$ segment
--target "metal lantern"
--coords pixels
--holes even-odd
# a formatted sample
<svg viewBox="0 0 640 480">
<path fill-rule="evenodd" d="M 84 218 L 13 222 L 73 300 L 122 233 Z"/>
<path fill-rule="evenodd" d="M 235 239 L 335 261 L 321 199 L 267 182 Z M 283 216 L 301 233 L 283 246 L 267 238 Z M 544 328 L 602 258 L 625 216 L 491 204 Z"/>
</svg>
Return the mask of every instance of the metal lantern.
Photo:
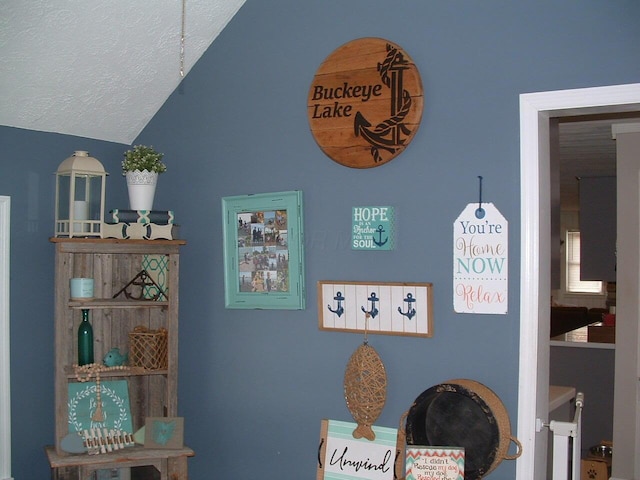
<svg viewBox="0 0 640 480">
<path fill-rule="evenodd" d="M 77 151 L 62 162 L 56 171 L 55 233 L 55 237 L 101 237 L 101 229 L 104 219 L 106 173 L 100 161 L 90 156 L 87 151 Z"/>
</svg>

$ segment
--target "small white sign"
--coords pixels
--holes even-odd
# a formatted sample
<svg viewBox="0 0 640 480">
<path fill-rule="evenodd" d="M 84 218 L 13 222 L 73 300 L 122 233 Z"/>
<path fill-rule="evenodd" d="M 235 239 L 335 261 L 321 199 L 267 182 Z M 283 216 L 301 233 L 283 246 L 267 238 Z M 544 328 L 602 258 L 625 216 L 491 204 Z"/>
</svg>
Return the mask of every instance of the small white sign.
<svg viewBox="0 0 640 480">
<path fill-rule="evenodd" d="M 464 480 L 464 467 L 465 453 L 463 448 L 447 447 L 413 447 L 407 446 L 406 451 L 406 480 Z"/>
<path fill-rule="evenodd" d="M 402 471 L 404 459 L 397 447 L 397 430 L 389 427 L 372 426 L 375 436 L 373 442 L 363 438 L 355 439 L 353 433 L 357 426 L 355 423 L 323 419 L 321 423 L 321 433 L 316 480 L 395 480 L 397 472 Z"/>
<path fill-rule="evenodd" d="M 458 313 L 506 314 L 508 310 L 508 223 L 499 211 L 490 203 L 482 204 L 474 203 L 468 205 L 454 222 L 453 234 L 453 283 L 454 311 Z"/>
</svg>

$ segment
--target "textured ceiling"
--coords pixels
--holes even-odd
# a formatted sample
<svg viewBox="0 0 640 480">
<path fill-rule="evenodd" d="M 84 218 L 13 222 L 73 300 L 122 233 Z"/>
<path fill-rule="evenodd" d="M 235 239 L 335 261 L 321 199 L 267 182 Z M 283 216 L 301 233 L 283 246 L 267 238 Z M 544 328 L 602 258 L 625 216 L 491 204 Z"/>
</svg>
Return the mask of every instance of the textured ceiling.
<svg viewBox="0 0 640 480">
<path fill-rule="evenodd" d="M 131 144 L 181 81 L 181 40 L 184 2 L 184 75 L 188 72 L 244 3 L 245 0 L 111 0 L 104 2 L 81 0 L 0 0 L 0 125 L 40 131 L 54 132 L 127 144 Z"/>
<path fill-rule="evenodd" d="M 88 0 L 0 0 L 0 125 L 39 131 L 54 132 L 127 144 L 131 144 L 181 81 L 181 39 L 184 7 L 184 75 L 188 72 L 245 2 L 245 0 L 110 0 L 103 2 Z M 611 121 L 574 121 L 560 125 L 560 142 L 562 203 L 570 209 L 577 208 L 577 176 L 615 174 L 615 143 L 611 139 Z"/>
</svg>

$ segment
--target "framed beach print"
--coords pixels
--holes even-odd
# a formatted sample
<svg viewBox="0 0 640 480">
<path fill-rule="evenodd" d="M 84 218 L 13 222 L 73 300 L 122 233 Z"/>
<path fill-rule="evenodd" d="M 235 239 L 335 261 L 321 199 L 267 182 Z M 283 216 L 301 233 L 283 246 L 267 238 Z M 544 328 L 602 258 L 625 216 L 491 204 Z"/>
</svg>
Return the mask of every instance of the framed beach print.
<svg viewBox="0 0 640 480">
<path fill-rule="evenodd" d="M 222 198 L 224 253 L 225 308 L 242 309 L 305 309 L 302 191 L 284 192 L 256 194 L 226 197 Z"/>
</svg>

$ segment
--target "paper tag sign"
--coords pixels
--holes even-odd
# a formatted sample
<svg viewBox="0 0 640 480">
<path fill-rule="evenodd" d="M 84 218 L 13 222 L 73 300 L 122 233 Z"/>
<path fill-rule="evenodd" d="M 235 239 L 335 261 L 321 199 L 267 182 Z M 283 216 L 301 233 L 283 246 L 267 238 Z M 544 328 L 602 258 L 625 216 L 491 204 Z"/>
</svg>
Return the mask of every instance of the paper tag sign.
<svg viewBox="0 0 640 480">
<path fill-rule="evenodd" d="M 418 447 L 407 447 L 406 452 L 406 480 L 464 480 L 464 449 L 458 448 Z"/>
<path fill-rule="evenodd" d="M 454 223 L 453 250 L 453 285 L 454 309 L 456 313 L 506 314 L 508 309 L 508 223 L 497 209 L 490 203 L 483 203 L 480 212 L 478 202 L 468 205 Z"/>
<path fill-rule="evenodd" d="M 392 250 L 394 246 L 394 208 L 389 206 L 369 206 L 367 207 L 353 207 L 352 238 L 352 250 Z"/>
</svg>

